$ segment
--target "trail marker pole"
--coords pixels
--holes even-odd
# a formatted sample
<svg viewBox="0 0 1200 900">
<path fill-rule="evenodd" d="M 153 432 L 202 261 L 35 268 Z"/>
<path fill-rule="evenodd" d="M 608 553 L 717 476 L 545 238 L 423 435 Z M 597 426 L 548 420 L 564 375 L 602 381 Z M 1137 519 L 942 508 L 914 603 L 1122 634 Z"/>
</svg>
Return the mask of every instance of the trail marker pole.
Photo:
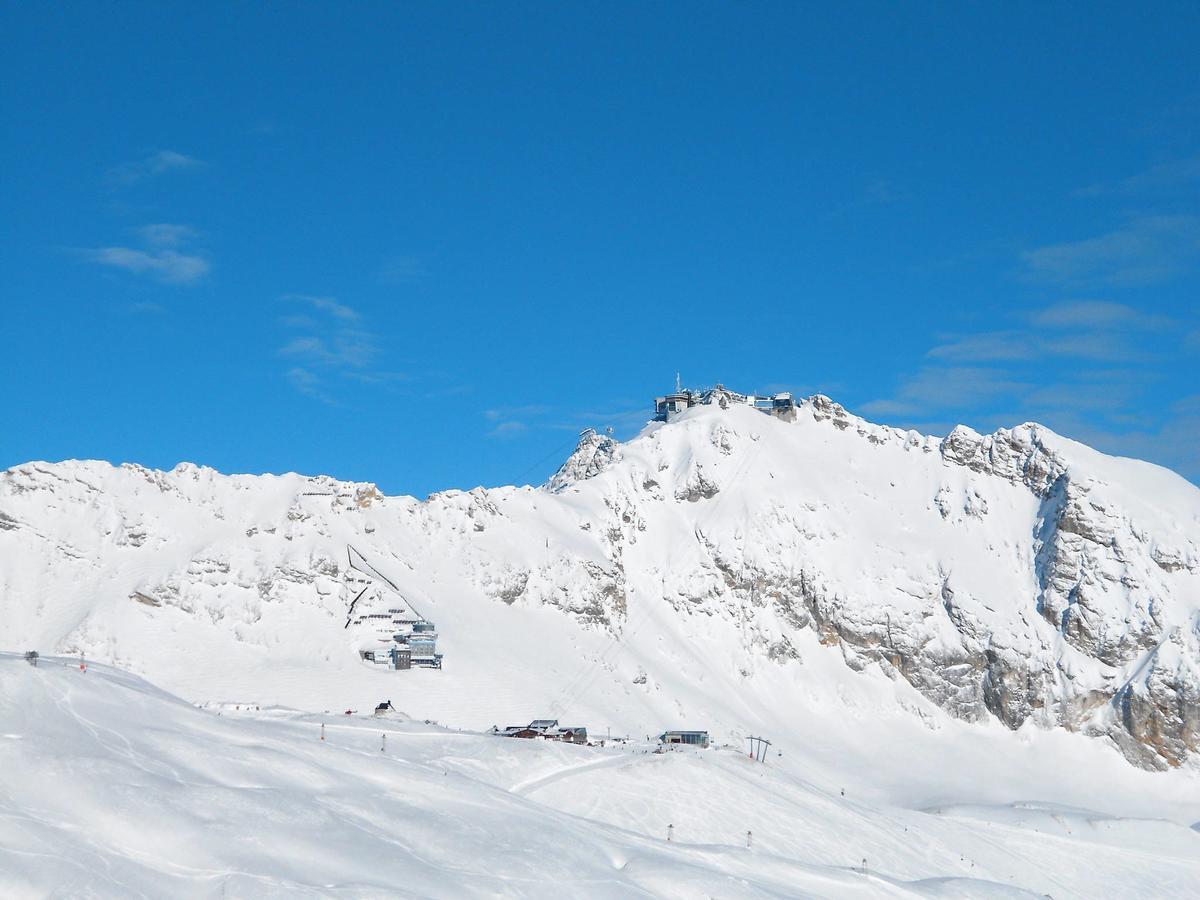
<svg viewBox="0 0 1200 900">
<path fill-rule="evenodd" d="M 325 742 L 325 724 L 321 722 L 320 731 L 320 740 Z"/>
<path fill-rule="evenodd" d="M 747 849 L 752 849 L 752 833 L 749 829 L 746 834 L 746 843 Z"/>
<path fill-rule="evenodd" d="M 669 842 L 673 841 L 673 824 L 669 824 L 667 830 L 667 841 Z"/>
<path fill-rule="evenodd" d="M 381 735 L 381 752 L 385 752 L 386 748 L 386 733 Z"/>
</svg>

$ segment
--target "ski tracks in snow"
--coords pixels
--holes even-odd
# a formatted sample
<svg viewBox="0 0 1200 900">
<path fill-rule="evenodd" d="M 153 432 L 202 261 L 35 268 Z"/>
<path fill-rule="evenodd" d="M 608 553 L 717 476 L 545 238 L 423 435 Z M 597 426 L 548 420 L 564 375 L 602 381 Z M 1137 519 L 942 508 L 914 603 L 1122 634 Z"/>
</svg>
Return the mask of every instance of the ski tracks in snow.
<svg viewBox="0 0 1200 900">
<path fill-rule="evenodd" d="M 521 781 L 509 788 L 509 792 L 517 795 L 526 796 L 537 790 L 555 782 L 581 774 L 599 769 L 619 767 L 623 764 L 632 764 L 638 757 L 622 755 L 594 760 L 564 767 L 551 772 Z"/>
</svg>

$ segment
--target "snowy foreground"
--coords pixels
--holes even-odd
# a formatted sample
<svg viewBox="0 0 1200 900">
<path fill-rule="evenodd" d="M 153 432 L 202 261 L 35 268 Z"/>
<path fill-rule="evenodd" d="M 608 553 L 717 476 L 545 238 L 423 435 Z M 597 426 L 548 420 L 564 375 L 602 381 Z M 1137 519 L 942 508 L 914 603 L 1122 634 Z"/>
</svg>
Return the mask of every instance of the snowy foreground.
<svg viewBox="0 0 1200 900">
<path fill-rule="evenodd" d="M 279 709 L 196 708 L 121 670 L 59 658 L 31 667 L 15 654 L 0 654 L 0 896 L 348 896 L 1009 897 L 1196 897 L 1200 883 L 1200 793 L 1194 770 L 1151 773 L 1132 767 L 1109 746 L 1075 735 L 1027 727 L 1016 732 L 951 721 L 934 732 L 908 714 L 872 725 L 834 712 L 808 719 L 812 738 L 793 740 L 761 765 L 731 747 L 653 754 L 643 741 L 601 748 L 576 747 L 448 730 L 409 718 L 308 714 Z"/>
</svg>

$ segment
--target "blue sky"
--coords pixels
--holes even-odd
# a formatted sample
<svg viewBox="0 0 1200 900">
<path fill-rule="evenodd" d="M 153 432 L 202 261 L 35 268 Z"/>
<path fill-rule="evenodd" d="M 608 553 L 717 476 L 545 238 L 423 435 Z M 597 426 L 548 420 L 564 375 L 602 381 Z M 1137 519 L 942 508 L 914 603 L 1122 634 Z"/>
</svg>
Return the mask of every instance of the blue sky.
<svg viewBox="0 0 1200 900">
<path fill-rule="evenodd" d="M 168 467 L 186 459 L 228 471 L 297 471 L 376 481 L 389 493 L 542 480 L 588 424 L 632 435 L 678 369 L 687 384 L 823 392 L 871 419 L 942 434 L 960 420 L 984 431 L 1033 419 L 1109 451 L 1148 458 L 1200 480 L 1200 7 L 1013 4 L 719 4 L 501 5 L 79 3 L 5 5 L 0 13 L 3 203 L 0 465 L 82 456 Z"/>
</svg>

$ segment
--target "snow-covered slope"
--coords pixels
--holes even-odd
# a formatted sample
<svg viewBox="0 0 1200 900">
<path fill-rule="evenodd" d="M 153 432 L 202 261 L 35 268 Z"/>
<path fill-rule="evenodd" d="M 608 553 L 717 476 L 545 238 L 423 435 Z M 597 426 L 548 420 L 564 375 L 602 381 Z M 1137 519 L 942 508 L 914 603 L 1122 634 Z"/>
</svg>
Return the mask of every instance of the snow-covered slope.
<svg viewBox="0 0 1200 900">
<path fill-rule="evenodd" d="M 383 717 L 303 714 L 282 709 L 197 709 L 127 673 L 93 664 L 84 673 L 73 659 L 43 658 L 35 669 L 15 655 L 0 653 L 0 894 L 6 898 L 211 896 L 658 897 L 1194 897 L 1200 890 L 1200 834 L 1178 819 L 1200 813 L 1200 804 L 1178 791 L 1188 773 L 1151 774 L 1131 767 L 1100 744 L 1060 732 L 1031 731 L 1023 740 L 997 726 L 992 745 L 1007 750 L 980 767 L 970 726 L 935 737 L 909 717 L 916 746 L 942 754 L 936 765 L 909 765 L 912 744 L 858 743 L 862 765 L 830 768 L 821 750 L 843 742 L 834 712 L 817 721 L 831 731 L 757 764 L 735 748 L 687 749 L 658 755 L 636 742 L 597 749 L 453 731 L 393 713 Z M 1073 771 L 1050 772 L 1044 763 L 1073 749 Z M 1014 795 L 1039 802 L 998 801 Z"/>
<path fill-rule="evenodd" d="M 385 697 L 420 716 L 474 728 L 549 715 L 591 727 L 645 735 L 673 726 L 707 728 L 726 740 L 757 732 L 799 742 L 828 710 L 886 737 L 900 719 L 958 732 L 961 719 L 992 736 L 996 721 L 1105 735 L 1141 766 L 1159 768 L 1188 762 L 1200 744 L 1200 490 L 1163 468 L 1104 456 L 1032 424 L 983 437 L 961 427 L 942 441 L 869 424 L 817 396 L 783 420 L 748 408 L 698 407 L 623 444 L 590 434 L 546 487 L 444 492 L 423 500 L 383 496 L 371 485 L 296 476 L 226 476 L 187 464 L 167 473 L 87 461 L 17 466 L 0 478 L 0 603 L 5 647 L 87 655 L 128 668 L 193 701 L 241 700 L 311 709 L 361 708 Z M 370 622 L 348 624 L 347 546 L 352 544 L 438 625 L 443 671 L 388 672 L 360 662 L 356 651 L 374 637 Z"/>
</svg>

